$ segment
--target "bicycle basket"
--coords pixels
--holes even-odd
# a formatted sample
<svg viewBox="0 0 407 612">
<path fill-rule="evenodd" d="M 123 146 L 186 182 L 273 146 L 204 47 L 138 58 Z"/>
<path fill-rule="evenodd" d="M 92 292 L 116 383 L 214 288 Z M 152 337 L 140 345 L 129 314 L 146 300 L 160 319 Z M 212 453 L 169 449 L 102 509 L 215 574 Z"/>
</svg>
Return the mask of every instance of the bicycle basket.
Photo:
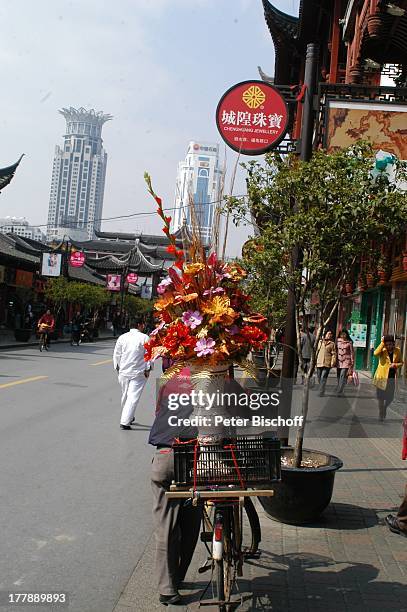
<svg viewBox="0 0 407 612">
<path fill-rule="evenodd" d="M 195 484 L 201 486 L 216 484 L 228 485 L 232 484 L 250 486 L 257 484 L 265 484 L 281 479 L 281 445 L 279 439 L 263 436 L 239 436 L 232 439 L 224 439 L 221 445 L 196 445 L 195 441 L 182 442 L 182 439 L 173 445 L 174 459 L 175 485 L 180 486 L 186 486 Z"/>
</svg>

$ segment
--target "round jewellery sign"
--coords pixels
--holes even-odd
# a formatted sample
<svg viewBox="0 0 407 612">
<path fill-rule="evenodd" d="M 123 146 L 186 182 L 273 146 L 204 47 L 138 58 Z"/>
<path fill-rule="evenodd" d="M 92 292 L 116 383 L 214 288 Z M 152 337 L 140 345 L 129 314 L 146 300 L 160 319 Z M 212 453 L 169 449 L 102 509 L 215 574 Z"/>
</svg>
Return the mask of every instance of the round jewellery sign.
<svg viewBox="0 0 407 612">
<path fill-rule="evenodd" d="M 254 81 L 244 81 L 233 86 L 223 95 L 217 107 L 216 116 L 217 127 L 223 139 L 232 149 L 246 155 L 258 155 L 266 153 L 278 145 L 286 135 L 289 116 L 288 109 L 284 99 L 278 90 L 269 84 L 256 80 Z"/>
<path fill-rule="evenodd" d="M 85 255 L 83 252 L 79 251 L 75 251 L 71 253 L 69 260 L 70 265 L 73 267 L 82 267 L 85 263 Z"/>
</svg>

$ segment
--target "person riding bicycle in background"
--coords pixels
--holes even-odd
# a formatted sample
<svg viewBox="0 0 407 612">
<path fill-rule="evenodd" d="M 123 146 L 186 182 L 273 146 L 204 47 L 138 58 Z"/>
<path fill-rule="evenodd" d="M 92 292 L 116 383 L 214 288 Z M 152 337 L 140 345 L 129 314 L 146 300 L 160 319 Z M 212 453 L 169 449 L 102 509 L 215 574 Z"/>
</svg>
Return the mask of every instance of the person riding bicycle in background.
<svg viewBox="0 0 407 612">
<path fill-rule="evenodd" d="M 50 342 L 49 334 L 53 332 L 55 328 L 55 319 L 50 309 L 46 309 L 48 310 L 42 316 L 39 320 L 37 326 L 40 334 L 44 334 L 45 338 L 45 345 L 49 348 Z"/>
</svg>

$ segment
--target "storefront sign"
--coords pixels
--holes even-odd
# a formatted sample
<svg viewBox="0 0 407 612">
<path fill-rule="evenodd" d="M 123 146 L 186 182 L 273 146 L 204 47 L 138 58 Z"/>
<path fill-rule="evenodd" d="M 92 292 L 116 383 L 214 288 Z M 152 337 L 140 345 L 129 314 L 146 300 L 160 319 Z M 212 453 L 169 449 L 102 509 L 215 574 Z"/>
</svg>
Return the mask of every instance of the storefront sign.
<svg viewBox="0 0 407 612">
<path fill-rule="evenodd" d="M 59 277 L 61 274 L 61 269 L 62 255 L 54 252 L 44 253 L 43 252 L 42 257 L 41 275 L 44 276 L 55 277 Z"/>
<path fill-rule="evenodd" d="M 254 80 L 241 82 L 230 88 L 222 97 L 217 107 L 216 116 L 217 127 L 223 139 L 232 149 L 246 155 L 258 155 L 263 154 L 277 146 L 284 138 L 286 134 L 289 116 L 288 108 L 283 97 L 277 89 L 270 85 L 261 81 Z"/>
<path fill-rule="evenodd" d="M 352 323 L 351 325 L 350 334 L 355 348 L 366 348 L 367 344 L 367 324 L 360 324 Z"/>
<path fill-rule="evenodd" d="M 17 287 L 25 287 L 32 288 L 33 284 L 33 273 L 28 271 L 21 270 L 17 269 L 19 270 L 16 270 L 16 278 L 15 283 Z"/>
<path fill-rule="evenodd" d="M 69 264 L 73 267 L 82 267 L 85 263 L 86 258 L 84 253 L 80 251 L 76 251 L 71 253 L 69 260 Z"/>
<path fill-rule="evenodd" d="M 121 275 L 116 275 L 108 274 L 106 278 L 107 280 L 107 289 L 110 291 L 120 291 L 121 287 Z"/>
<path fill-rule="evenodd" d="M 133 273 L 129 273 L 126 278 L 128 283 L 132 284 L 136 284 L 139 278 L 137 274 Z"/>
</svg>

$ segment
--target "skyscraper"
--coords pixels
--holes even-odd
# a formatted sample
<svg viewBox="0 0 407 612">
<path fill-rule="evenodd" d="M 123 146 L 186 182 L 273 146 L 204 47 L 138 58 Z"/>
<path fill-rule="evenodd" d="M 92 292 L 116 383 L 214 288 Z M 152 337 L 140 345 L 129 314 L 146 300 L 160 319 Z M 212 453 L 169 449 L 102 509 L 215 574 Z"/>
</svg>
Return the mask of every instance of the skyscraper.
<svg viewBox="0 0 407 612">
<path fill-rule="evenodd" d="M 195 141 L 190 141 L 185 161 L 179 162 L 176 186 L 175 207 L 172 224 L 172 231 L 176 232 L 184 223 L 190 227 L 191 223 L 191 214 L 190 199 L 192 198 L 197 218 L 200 226 L 201 236 L 204 243 L 208 245 L 211 243 L 215 209 L 219 199 L 221 182 L 223 173 L 219 160 L 219 145 L 211 143 L 199 143 Z"/>
<path fill-rule="evenodd" d="M 82 108 L 76 109 L 71 107 L 58 111 L 66 118 L 66 131 L 63 148 L 56 146 L 53 166 L 47 228 L 47 240 L 61 239 L 65 236 L 78 239 L 93 238 L 95 229 L 100 231 L 103 202 L 107 156 L 103 146 L 101 135 L 103 124 L 112 119 L 111 115 Z"/>
</svg>

